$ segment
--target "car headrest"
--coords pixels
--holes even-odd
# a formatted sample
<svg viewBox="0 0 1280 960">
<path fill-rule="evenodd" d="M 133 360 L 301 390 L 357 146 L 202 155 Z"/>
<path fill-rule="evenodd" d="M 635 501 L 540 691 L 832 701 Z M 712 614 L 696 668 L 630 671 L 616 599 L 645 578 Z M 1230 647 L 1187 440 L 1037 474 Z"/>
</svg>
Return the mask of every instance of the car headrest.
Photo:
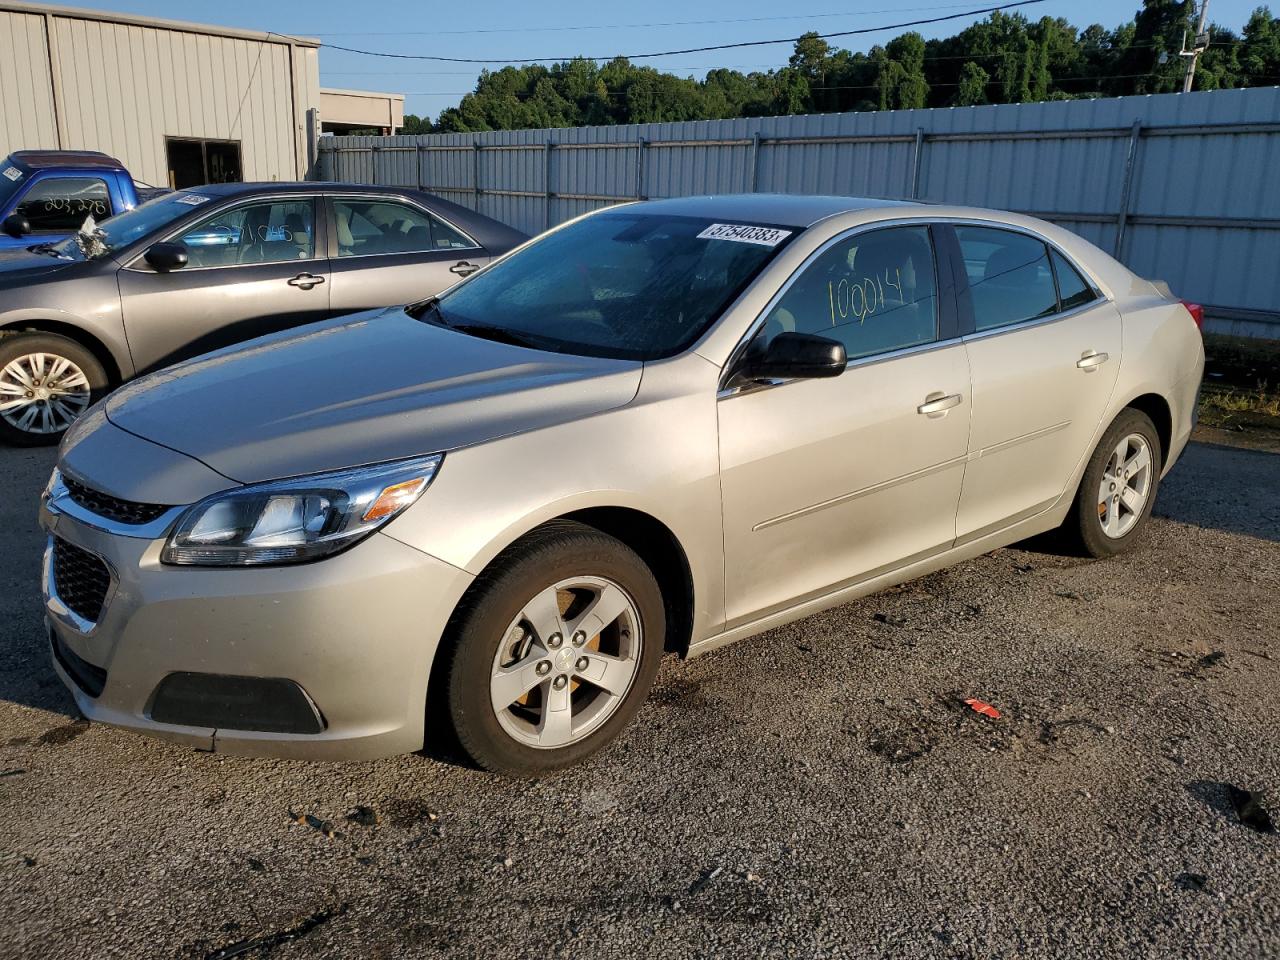
<svg viewBox="0 0 1280 960">
<path fill-rule="evenodd" d="M 353 212 L 350 207 L 339 208 L 338 214 L 335 218 L 337 238 L 340 247 L 349 248 L 354 247 L 355 243 L 351 230 L 350 223 Z"/>
<path fill-rule="evenodd" d="M 1012 247 L 1002 247 L 990 255 L 985 266 L 983 276 L 984 280 L 992 280 L 1007 276 L 1022 268 L 1034 265 L 1035 259 L 1028 260 L 1026 252 Z"/>
</svg>

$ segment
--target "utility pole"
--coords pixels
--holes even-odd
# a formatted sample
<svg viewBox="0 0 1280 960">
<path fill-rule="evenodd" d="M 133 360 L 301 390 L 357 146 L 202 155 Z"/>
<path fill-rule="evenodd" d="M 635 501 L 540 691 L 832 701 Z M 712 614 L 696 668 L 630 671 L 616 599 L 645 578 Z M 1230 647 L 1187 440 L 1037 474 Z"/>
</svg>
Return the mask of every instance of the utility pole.
<svg viewBox="0 0 1280 960">
<path fill-rule="evenodd" d="M 1197 28 L 1193 43 L 1193 48 L 1189 51 L 1185 49 L 1185 32 L 1183 42 L 1183 48 L 1179 55 L 1187 59 L 1182 92 L 1187 93 L 1191 92 L 1196 68 L 1199 55 L 1204 52 L 1210 42 L 1207 30 L 1207 17 L 1209 0 L 1202 0 Z"/>
</svg>

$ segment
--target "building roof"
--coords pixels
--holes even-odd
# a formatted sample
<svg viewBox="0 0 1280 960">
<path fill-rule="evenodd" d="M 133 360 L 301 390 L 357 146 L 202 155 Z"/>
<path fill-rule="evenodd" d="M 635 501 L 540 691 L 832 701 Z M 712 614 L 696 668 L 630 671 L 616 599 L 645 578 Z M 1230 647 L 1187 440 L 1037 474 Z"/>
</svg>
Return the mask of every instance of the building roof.
<svg viewBox="0 0 1280 960">
<path fill-rule="evenodd" d="M 16 0 L 0 0 L 0 11 L 35 14 L 48 14 L 76 19 L 125 24 L 158 29 L 250 40 L 314 47 L 321 47 L 320 39 L 202 24 L 106 11 L 39 3 L 20 2 Z"/>
</svg>

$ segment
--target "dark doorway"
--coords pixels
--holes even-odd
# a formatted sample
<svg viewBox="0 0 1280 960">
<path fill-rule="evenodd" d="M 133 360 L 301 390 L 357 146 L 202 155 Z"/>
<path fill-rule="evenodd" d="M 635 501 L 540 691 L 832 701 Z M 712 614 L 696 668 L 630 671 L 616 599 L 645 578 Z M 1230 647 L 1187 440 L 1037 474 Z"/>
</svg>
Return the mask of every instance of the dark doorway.
<svg viewBox="0 0 1280 960">
<path fill-rule="evenodd" d="M 166 137 L 169 186 L 173 189 L 182 189 L 212 183 L 241 182 L 242 177 L 240 143 L 235 141 L 205 140 Z"/>
</svg>

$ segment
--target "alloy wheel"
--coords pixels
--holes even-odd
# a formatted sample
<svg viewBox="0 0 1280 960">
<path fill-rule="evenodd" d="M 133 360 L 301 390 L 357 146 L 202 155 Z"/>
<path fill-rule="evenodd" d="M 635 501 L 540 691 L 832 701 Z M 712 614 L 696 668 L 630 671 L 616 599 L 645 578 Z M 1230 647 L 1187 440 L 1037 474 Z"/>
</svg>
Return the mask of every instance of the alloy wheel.
<svg viewBox="0 0 1280 960">
<path fill-rule="evenodd" d="M 490 682 L 490 701 L 504 732 L 519 742 L 540 749 L 555 749 L 578 742 L 600 728 L 624 701 L 636 675 L 642 649 L 641 622 L 635 602 L 622 587 L 607 578 L 577 577 L 551 585 L 531 598 L 508 627 L 494 659 Z"/>
<path fill-rule="evenodd" d="M 0 417 L 16 429 L 27 433 L 48 435 L 64 432 L 90 404 L 91 390 L 87 376 L 79 366 L 67 358 L 50 353 L 35 352 L 14 358 L 0 372 Z"/>
<path fill-rule="evenodd" d="M 1098 518 L 1105 536 L 1114 539 L 1125 537 L 1142 516 L 1151 491 L 1153 459 L 1150 444 L 1142 434 L 1131 433 L 1119 442 L 1107 460 L 1098 492 Z"/>
</svg>

